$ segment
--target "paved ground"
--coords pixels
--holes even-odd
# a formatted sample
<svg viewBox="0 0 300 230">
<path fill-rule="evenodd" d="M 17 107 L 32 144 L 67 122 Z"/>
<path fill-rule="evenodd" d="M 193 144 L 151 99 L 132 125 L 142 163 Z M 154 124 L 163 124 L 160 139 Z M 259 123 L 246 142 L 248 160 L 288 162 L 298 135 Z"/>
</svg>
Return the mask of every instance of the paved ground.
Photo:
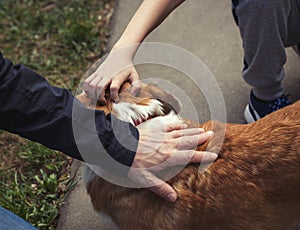
<svg viewBox="0 0 300 230">
<path fill-rule="evenodd" d="M 244 123 L 243 111 L 248 99 L 250 88 L 242 79 L 240 71 L 242 68 L 242 56 L 241 42 L 238 30 L 233 21 L 230 9 L 231 5 L 230 0 L 223 1 L 215 0 L 192 0 L 186 2 L 170 15 L 164 23 L 147 38 L 147 41 L 163 42 L 173 44 L 181 47 L 199 57 L 207 66 L 211 70 L 221 89 L 225 102 L 228 122 Z M 92 207 L 81 180 L 79 184 L 69 196 L 62 210 L 62 214 L 57 229 L 61 230 L 98 229 L 115 229 L 109 220 L 94 213 Z M 203 96 L 192 82 L 191 82 L 181 73 L 165 67 L 154 65 L 143 65 L 138 67 L 139 72 L 142 79 L 157 77 L 173 82 L 183 90 L 191 99 L 196 108 L 200 120 L 204 121 L 210 118 L 209 111 Z M 287 94 L 291 94 L 291 99 L 295 100 L 300 98 L 299 88 L 300 83 L 298 78 L 300 74 L 299 65 L 300 58 L 290 49 L 288 49 L 288 62 L 286 66 L 287 77 L 284 82 Z M 117 39 L 125 27 L 130 18 L 141 1 L 139 0 L 130 0 L 132 1 L 119 0 L 119 4 L 115 17 L 111 45 Z"/>
</svg>

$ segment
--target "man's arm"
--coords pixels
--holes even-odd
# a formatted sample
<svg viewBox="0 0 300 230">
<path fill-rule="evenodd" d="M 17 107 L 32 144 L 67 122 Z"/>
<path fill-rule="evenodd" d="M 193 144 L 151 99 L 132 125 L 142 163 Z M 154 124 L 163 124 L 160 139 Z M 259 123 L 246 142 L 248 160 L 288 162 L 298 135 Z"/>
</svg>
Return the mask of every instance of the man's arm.
<svg viewBox="0 0 300 230">
<path fill-rule="evenodd" d="M 99 165 L 103 168 L 110 171 L 114 170 L 104 163 L 104 159 L 110 156 L 118 162 L 129 167 L 130 167 L 133 161 L 137 147 L 139 134 L 137 129 L 127 123 L 118 120 L 111 116 L 107 116 L 101 111 L 92 111 L 84 107 L 68 90 L 52 86 L 41 76 L 23 65 L 13 65 L 11 61 L 2 57 L 0 53 L 0 128 L 40 143 L 52 149 L 59 150 L 72 157 L 81 160 L 87 161 L 90 163 Z M 117 128 L 131 130 L 128 133 L 124 132 L 121 137 L 116 138 L 112 125 L 112 118 Z M 130 146 L 126 148 L 119 142 L 123 140 L 131 139 Z M 76 131 L 78 137 L 74 137 L 74 130 Z M 92 116 L 93 119 L 85 119 Z M 78 149 L 86 151 L 83 153 Z M 72 110 L 76 108 L 75 112 Z"/>
</svg>

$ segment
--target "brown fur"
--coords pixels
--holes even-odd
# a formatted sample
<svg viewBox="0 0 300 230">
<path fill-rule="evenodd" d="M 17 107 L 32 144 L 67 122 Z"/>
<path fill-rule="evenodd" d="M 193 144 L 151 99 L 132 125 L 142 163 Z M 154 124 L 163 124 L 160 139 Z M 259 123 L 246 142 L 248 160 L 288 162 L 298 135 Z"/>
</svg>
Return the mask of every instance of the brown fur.
<svg viewBox="0 0 300 230">
<path fill-rule="evenodd" d="M 197 164 L 189 165 L 168 182 L 174 187 L 178 194 L 178 200 L 174 203 L 169 203 L 146 189 L 125 188 L 110 183 L 97 176 L 87 185 L 87 190 L 91 197 L 95 210 L 107 212 L 122 230 L 147 229 L 163 229 L 238 230 L 242 229 L 253 230 L 295 230 L 300 223 L 300 101 L 292 105 L 273 113 L 254 123 L 246 125 L 236 124 L 226 124 L 210 121 L 199 126 L 207 130 L 213 129 L 215 134 L 210 142 L 197 147 L 198 150 L 205 150 L 207 145 L 211 146 L 210 150 L 214 151 L 214 142 L 220 138 L 222 129 L 226 128 L 225 138 L 221 149 L 215 150 L 219 152 L 219 158 L 203 173 L 199 173 Z M 153 86 L 148 86 L 144 86 L 140 96 L 135 98 L 130 95 L 127 86 L 121 90 L 121 100 L 137 103 L 148 98 L 155 98 L 156 93 L 164 100 L 164 92 Z M 170 104 L 176 104 L 170 95 L 166 94 Z M 100 107 L 96 109 L 109 110 L 110 104 L 106 108 Z M 194 126 L 191 122 L 189 126 Z"/>
</svg>

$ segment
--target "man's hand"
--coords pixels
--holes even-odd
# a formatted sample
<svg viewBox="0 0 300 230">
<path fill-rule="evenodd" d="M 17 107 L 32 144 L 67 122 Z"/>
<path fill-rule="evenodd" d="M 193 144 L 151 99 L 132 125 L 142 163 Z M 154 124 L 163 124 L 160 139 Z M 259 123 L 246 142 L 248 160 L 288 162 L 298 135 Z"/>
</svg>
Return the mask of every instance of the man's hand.
<svg viewBox="0 0 300 230">
<path fill-rule="evenodd" d="M 213 136 L 213 131 L 204 132 L 204 130 L 200 128 L 195 128 L 187 129 L 186 125 L 178 124 L 173 124 L 171 125 L 160 125 L 150 129 L 141 129 L 137 126 L 140 132 L 140 137 L 136 155 L 134 159 L 132 167 L 128 174 L 129 178 L 139 184 L 149 189 L 163 198 L 171 202 L 175 202 L 177 198 L 177 195 L 174 189 L 168 184 L 154 175 L 165 168 L 180 165 L 185 165 L 189 163 L 212 162 L 216 159 L 218 155 L 213 153 L 196 151 L 194 149 L 197 145 L 201 144 Z"/>
</svg>

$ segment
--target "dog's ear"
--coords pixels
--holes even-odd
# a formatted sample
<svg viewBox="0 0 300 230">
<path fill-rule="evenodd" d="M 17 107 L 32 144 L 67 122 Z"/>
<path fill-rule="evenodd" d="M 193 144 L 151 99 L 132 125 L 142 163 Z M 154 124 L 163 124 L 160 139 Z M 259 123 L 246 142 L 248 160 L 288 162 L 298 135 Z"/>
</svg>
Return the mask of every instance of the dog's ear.
<svg viewBox="0 0 300 230">
<path fill-rule="evenodd" d="M 142 97 L 148 97 L 160 100 L 163 104 L 168 105 L 172 108 L 170 109 L 174 109 L 176 113 L 179 113 L 181 109 L 182 106 L 179 100 L 174 96 L 161 89 L 155 85 L 151 84 L 145 85 L 146 84 L 142 84 L 142 89 L 139 95 L 137 96 Z"/>
<path fill-rule="evenodd" d="M 96 101 L 88 97 L 87 94 L 86 95 L 83 91 L 82 93 L 76 96 L 76 97 L 85 107 L 90 108 L 94 108 L 96 104 Z"/>
<path fill-rule="evenodd" d="M 112 102 L 109 100 L 107 100 L 107 104 L 106 105 L 102 105 L 95 99 L 93 99 L 89 97 L 83 92 L 75 97 L 86 107 L 93 110 L 100 110 L 104 111 L 105 114 L 111 113 L 112 109 Z"/>
</svg>

